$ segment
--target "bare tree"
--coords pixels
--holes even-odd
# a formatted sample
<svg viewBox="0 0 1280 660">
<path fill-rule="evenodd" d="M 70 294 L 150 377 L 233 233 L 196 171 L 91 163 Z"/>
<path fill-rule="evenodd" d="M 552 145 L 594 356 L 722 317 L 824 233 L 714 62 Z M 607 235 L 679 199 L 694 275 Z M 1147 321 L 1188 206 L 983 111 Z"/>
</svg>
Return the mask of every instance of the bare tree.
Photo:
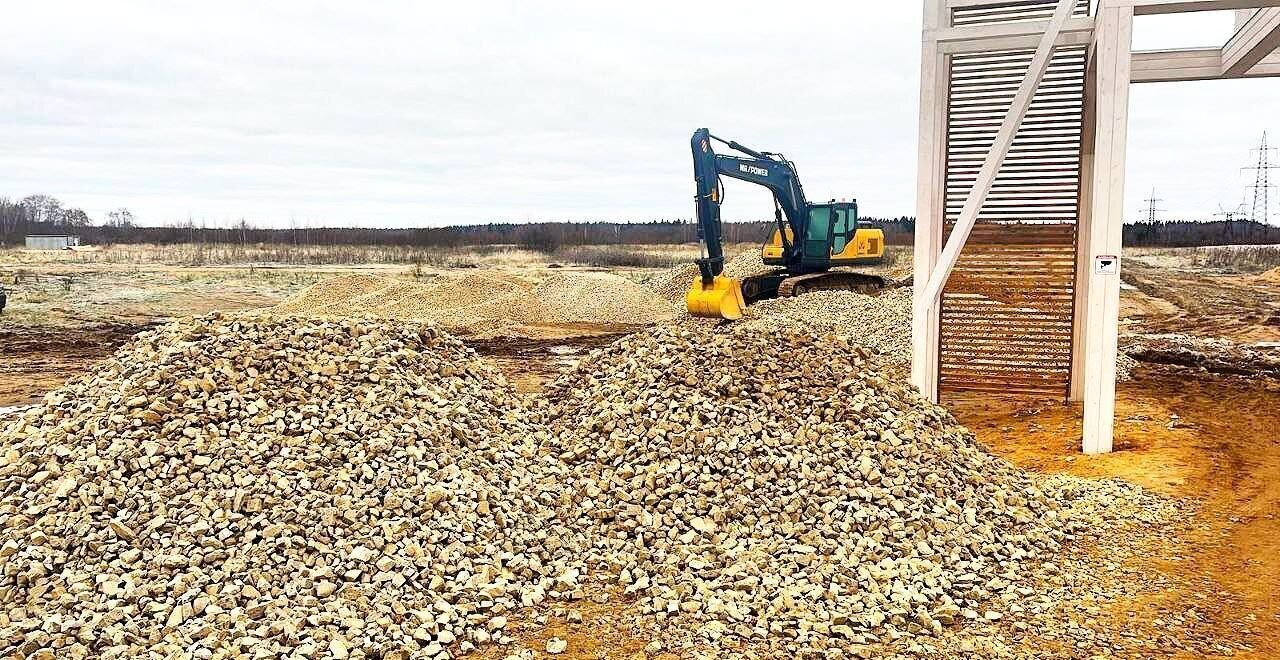
<svg viewBox="0 0 1280 660">
<path fill-rule="evenodd" d="M 18 204 L 23 208 L 29 221 L 35 223 L 43 223 L 52 225 L 61 224 L 65 212 L 60 201 L 48 195 L 38 194 L 25 197 Z"/>
<path fill-rule="evenodd" d="M 118 229 L 129 229 L 134 227 L 134 217 L 130 210 L 122 207 L 108 213 L 106 217 L 106 226 Z"/>
<path fill-rule="evenodd" d="M 67 227 L 76 228 L 90 227 L 93 224 L 91 219 L 86 212 L 81 209 L 75 208 L 64 210 L 62 214 L 61 223 Z"/>
</svg>

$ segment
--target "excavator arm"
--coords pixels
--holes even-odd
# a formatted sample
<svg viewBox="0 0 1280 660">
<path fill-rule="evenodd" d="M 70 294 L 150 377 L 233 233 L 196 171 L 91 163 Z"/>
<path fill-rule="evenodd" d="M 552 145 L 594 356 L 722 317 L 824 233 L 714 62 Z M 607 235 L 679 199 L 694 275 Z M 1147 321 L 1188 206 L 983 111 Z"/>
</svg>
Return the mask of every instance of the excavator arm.
<svg viewBox="0 0 1280 660">
<path fill-rule="evenodd" d="M 697 261 L 703 285 L 710 286 L 714 278 L 722 275 L 725 261 L 720 211 L 724 196 L 719 177 L 724 176 L 763 186 L 772 192 L 777 210 L 775 218 L 784 240 L 786 253 L 791 254 L 795 248 L 786 236 L 802 236 L 808 219 L 806 210 L 808 205 L 794 165 L 779 155 L 755 151 L 736 142 L 723 140 L 710 134 L 704 127 L 695 132 L 691 141 L 693 153 L 696 189 L 696 205 L 698 224 L 698 237 L 705 247 L 706 256 Z M 751 158 L 717 154 L 712 147 L 713 139 Z"/>
<path fill-rule="evenodd" d="M 728 177 L 760 185 L 771 191 L 775 201 L 775 219 L 787 258 L 799 256 L 789 236 L 804 236 L 808 205 L 794 165 L 781 155 L 753 150 L 734 141 L 727 141 L 712 135 L 707 128 L 696 130 L 691 140 L 694 163 L 698 236 L 704 248 L 704 255 L 696 261 L 700 274 L 687 295 L 687 308 L 695 315 L 734 320 L 741 318 L 745 306 L 740 283 L 723 275 L 725 260 L 720 210 L 724 198 L 721 177 Z M 748 157 L 716 154 L 711 141 L 717 141 Z"/>
</svg>

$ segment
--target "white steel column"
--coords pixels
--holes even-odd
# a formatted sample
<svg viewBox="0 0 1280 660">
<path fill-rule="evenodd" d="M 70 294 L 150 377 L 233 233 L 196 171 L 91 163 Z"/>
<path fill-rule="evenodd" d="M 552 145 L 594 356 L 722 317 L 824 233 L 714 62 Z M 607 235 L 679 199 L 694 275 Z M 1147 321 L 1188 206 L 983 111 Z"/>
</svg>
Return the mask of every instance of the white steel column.
<svg viewBox="0 0 1280 660">
<path fill-rule="evenodd" d="M 1132 31 L 1134 11 L 1132 6 L 1119 6 L 1117 0 L 1104 0 L 1098 12 L 1090 65 L 1094 70 L 1087 93 L 1093 95 L 1092 109 L 1095 113 L 1091 178 L 1088 186 L 1092 201 L 1086 219 L 1087 227 L 1081 234 L 1085 279 L 1076 283 L 1084 296 L 1083 341 L 1084 400 L 1083 449 L 1088 455 L 1112 451 L 1115 407 L 1115 381 L 1119 312 L 1120 281 L 1119 268 L 1112 272 L 1100 272 L 1095 261 L 1100 256 L 1121 256 L 1131 60 Z"/>
<path fill-rule="evenodd" d="M 945 210 L 945 184 L 949 74 L 948 56 L 942 53 L 937 40 L 937 31 L 949 24 L 946 0 L 924 0 L 924 39 L 922 49 L 921 78 L 918 192 L 914 245 L 914 281 L 918 287 L 927 282 L 941 252 Z M 924 396 L 935 403 L 938 399 L 939 347 L 939 311 L 936 306 L 926 313 L 914 315 L 912 323 L 912 382 Z"/>
<path fill-rule="evenodd" d="M 1078 403 L 1084 401 L 1085 331 L 1088 315 L 1088 284 L 1092 265 L 1090 235 L 1092 220 L 1094 157 L 1098 121 L 1097 110 L 1097 61 L 1092 44 L 1087 54 L 1082 129 L 1079 201 L 1077 223 L 1076 272 L 1074 286 L 1074 316 L 1073 320 L 1071 378 L 1067 401 Z"/>
</svg>

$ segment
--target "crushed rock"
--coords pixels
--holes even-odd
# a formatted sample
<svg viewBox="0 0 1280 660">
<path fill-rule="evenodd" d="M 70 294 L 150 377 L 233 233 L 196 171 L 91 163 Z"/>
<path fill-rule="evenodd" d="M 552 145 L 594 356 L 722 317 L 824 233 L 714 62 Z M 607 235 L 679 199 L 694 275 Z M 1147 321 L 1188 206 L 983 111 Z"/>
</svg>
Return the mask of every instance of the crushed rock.
<svg viewBox="0 0 1280 660">
<path fill-rule="evenodd" d="M 853 342 L 881 353 L 885 359 L 885 364 L 897 374 L 909 374 L 911 358 L 911 334 L 912 288 L 898 288 L 873 296 L 847 291 L 827 291 L 811 293 L 796 297 L 761 301 L 748 308 L 746 326 L 761 329 L 789 327 L 821 333 L 828 332 L 843 335 Z"/>
<path fill-rule="evenodd" d="M 564 273 L 551 276 L 536 286 L 533 293 L 546 311 L 546 321 L 564 323 L 578 322 L 647 325 L 675 318 L 675 313 L 670 304 L 650 290 L 617 274 L 591 272 L 587 273 Z"/>
<path fill-rule="evenodd" d="M 868 301 L 824 292 L 837 321 L 811 317 L 797 301 L 777 301 L 748 323 L 725 327 L 669 324 L 632 335 L 593 352 L 536 398 L 517 397 L 504 379 L 457 340 L 430 324 L 401 321 L 212 316 L 180 321 L 143 335 L 0 430 L 0 656 L 126 658 L 146 655 L 448 658 L 488 643 L 510 641 L 509 617 L 551 601 L 621 591 L 656 648 L 678 653 L 753 648 L 764 657 L 1004 657 L 1016 646 L 1008 627 L 1034 625 L 1081 656 L 1104 655 L 1129 643 L 1085 627 L 1063 629 L 1062 614 L 1125 593 L 1099 584 L 1104 569 L 1075 546 L 1105 538 L 1110 552 L 1122 553 L 1137 529 L 1158 528 L 1174 517 L 1177 508 L 1126 483 L 1037 476 L 990 454 L 943 409 L 921 399 L 894 368 L 894 347 L 870 345 L 872 319 L 887 330 L 901 319 L 875 310 L 911 297 L 899 290 Z"/>
<path fill-rule="evenodd" d="M 536 457 L 534 429 L 504 379 L 459 342 L 429 324 L 234 318 L 215 315 L 178 322 L 141 335 L 89 373 L 64 387 L 0 432 L 0 550 L 6 569 L 0 577 L 0 655 L 81 658 L 266 656 L 386 657 L 391 650 L 429 658 L 456 641 L 476 644 L 503 638 L 502 614 L 558 593 L 563 576 L 581 572 L 570 531 L 555 519 L 560 465 Z"/>
<path fill-rule="evenodd" d="M 643 287 L 621 277 L 603 273 L 559 273 L 536 285 L 522 278 L 496 270 L 482 270 L 460 275 L 443 276 L 428 284 L 396 278 L 359 275 L 334 278 L 314 285 L 272 308 L 273 313 L 327 319 L 360 318 L 432 322 L 451 331 L 475 335 L 528 326 L 562 323 L 632 324 L 646 325 L 675 318 L 672 307 Z"/>
<path fill-rule="evenodd" d="M 669 326 L 633 335 L 597 352 L 552 386 L 542 401 L 551 432 L 545 449 L 574 467 L 577 515 L 590 523 L 589 563 L 637 600 L 641 611 L 665 625 L 694 626 L 701 641 L 710 644 L 766 643 L 779 652 L 802 654 L 891 642 L 904 636 L 937 636 L 950 626 L 976 618 L 998 596 L 1004 609 L 1016 608 L 1033 594 L 1007 590 L 1013 576 L 1033 574 L 1048 561 L 1061 561 L 1069 542 L 1126 515 L 1127 506 L 1098 506 L 1123 499 L 1159 521 L 1169 514 L 1132 487 L 1090 488 L 1090 481 L 1062 485 L 1021 470 L 987 452 L 948 413 L 922 399 L 898 378 L 889 378 L 873 353 L 838 335 L 736 326 L 728 330 Z"/>
</svg>

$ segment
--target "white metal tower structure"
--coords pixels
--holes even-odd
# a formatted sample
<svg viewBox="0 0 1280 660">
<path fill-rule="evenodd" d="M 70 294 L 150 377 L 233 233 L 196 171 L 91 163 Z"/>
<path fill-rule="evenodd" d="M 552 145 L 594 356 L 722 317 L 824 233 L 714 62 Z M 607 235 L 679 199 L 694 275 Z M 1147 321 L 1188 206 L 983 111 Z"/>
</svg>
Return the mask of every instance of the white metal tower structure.
<svg viewBox="0 0 1280 660">
<path fill-rule="evenodd" d="M 1083 403 L 1083 450 L 1089 454 L 1111 452 L 1113 441 L 1125 174 L 1131 84 L 1280 76 L 1280 0 L 1096 0 L 1096 7 L 1088 0 L 924 0 L 917 224 L 915 237 L 912 383 L 933 402 L 946 390 L 1059 392 L 1059 396 Z M 1220 47 L 1133 52 L 1132 39 L 1135 16 L 1235 10 L 1237 31 Z"/>
</svg>

